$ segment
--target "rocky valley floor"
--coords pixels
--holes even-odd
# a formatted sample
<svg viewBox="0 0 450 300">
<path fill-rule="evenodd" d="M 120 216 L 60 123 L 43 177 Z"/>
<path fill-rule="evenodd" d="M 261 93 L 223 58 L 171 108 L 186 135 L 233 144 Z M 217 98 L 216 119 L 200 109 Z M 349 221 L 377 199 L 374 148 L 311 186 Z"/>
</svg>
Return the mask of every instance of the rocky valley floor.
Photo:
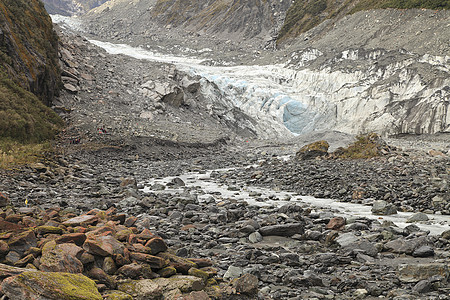
<svg viewBox="0 0 450 300">
<path fill-rule="evenodd" d="M 210 268 L 196 273 L 185 260 L 174 273 L 200 277 L 198 285 L 182 291 L 183 295 L 164 290 L 165 299 L 303 299 L 450 299 L 450 217 L 449 188 L 450 180 L 449 135 L 439 135 L 388 139 L 391 150 L 376 158 L 353 160 L 296 160 L 295 153 L 302 145 L 322 139 L 328 140 L 332 149 L 353 143 L 354 137 L 340 133 L 329 132 L 277 141 L 263 141 L 220 118 L 220 112 L 212 112 L 198 104 L 202 100 L 196 90 L 196 82 L 163 63 L 149 63 L 123 56 L 110 56 L 78 35 L 61 35 L 61 54 L 65 88 L 55 108 L 65 117 L 68 125 L 57 141 L 56 153 L 40 164 L 1 172 L 0 191 L 8 197 L 12 208 L 3 208 L 2 221 L 21 225 L 30 224 L 28 216 L 43 221 L 43 225 L 60 228 L 57 233 L 41 226 L 34 231 L 41 240 L 68 233 L 78 225 L 86 229 L 89 243 L 81 242 L 79 251 L 81 270 L 96 281 L 96 286 L 105 296 L 121 285 L 125 279 L 150 280 L 160 287 L 165 285 L 162 279 L 175 274 L 161 272 L 167 266 L 159 260 L 149 263 L 141 252 L 165 256 L 144 248 L 151 245 L 149 232 L 163 239 L 176 258 L 197 258 L 195 269 Z M 16 249 L 10 235 L 0 237 L 13 250 L 1 252 L 5 263 L 25 268 L 28 263 L 45 271 L 44 253 L 52 253 L 43 241 L 33 258 L 25 251 Z M 115 255 L 92 250 L 94 240 L 104 232 L 121 242 L 119 248 L 132 252 L 130 261 L 121 261 Z M 83 224 L 70 223 L 67 218 L 89 212 L 96 217 L 95 222 Z M 153 296 L 136 293 L 119 299 L 161 299 L 162 291 Z M 191 95 L 191 102 L 183 103 L 177 98 L 176 87 Z M 336 200 L 334 206 L 301 195 Z M 121 269 L 107 268 L 111 256 Z M 387 215 L 386 207 L 397 210 L 399 217 Z M 339 202 L 356 205 L 353 209 L 339 207 Z M 358 209 L 369 208 L 369 216 L 362 216 Z M 123 235 L 128 228 L 137 236 Z M 382 207 L 374 214 L 370 211 L 373 206 Z M 144 265 L 151 266 L 150 273 L 142 269 Z M 11 300 L 11 289 L 4 292 Z M 200 295 L 191 290 L 204 290 Z M 232 284 L 224 283 L 241 278 Z"/>
</svg>

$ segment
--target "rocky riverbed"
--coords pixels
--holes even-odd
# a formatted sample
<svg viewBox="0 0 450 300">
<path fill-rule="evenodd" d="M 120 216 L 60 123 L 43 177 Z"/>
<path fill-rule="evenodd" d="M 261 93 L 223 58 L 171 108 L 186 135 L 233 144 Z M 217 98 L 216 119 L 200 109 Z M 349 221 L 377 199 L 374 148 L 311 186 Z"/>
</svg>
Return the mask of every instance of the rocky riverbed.
<svg viewBox="0 0 450 300">
<path fill-rule="evenodd" d="M 64 71 L 64 90 L 55 108 L 64 116 L 68 124 L 55 146 L 56 151 L 41 163 L 21 168 L 1 171 L 0 191 L 5 205 L 0 216 L 7 225 L 25 227 L 35 235 L 36 245 L 17 250 L 17 243 L 4 228 L 2 257 L 4 263 L 46 271 L 42 257 L 56 254 L 61 246 L 44 243 L 50 239 L 61 238 L 80 229 L 93 240 L 100 236 L 106 236 L 134 254 L 122 265 L 140 265 L 142 274 L 133 269 L 130 273 L 105 268 L 104 261 L 113 259 L 117 266 L 121 265 L 116 256 L 93 250 L 96 244 L 69 240 L 72 249 L 77 248 L 80 264 L 63 262 L 64 268 L 79 266 L 75 273 L 82 272 L 96 282 L 89 284 L 97 298 L 102 292 L 105 299 L 117 299 L 107 295 L 127 277 L 160 289 L 153 297 L 124 289 L 120 299 L 178 299 L 326 299 L 388 298 L 393 299 L 449 299 L 450 254 L 449 179 L 450 174 L 449 139 L 447 135 L 394 139 L 388 140 L 390 148 L 379 157 L 367 159 L 323 159 L 297 160 L 294 155 L 303 145 L 325 138 L 330 144 L 330 152 L 354 142 L 354 136 L 333 132 L 269 141 L 258 140 L 252 132 L 220 118 L 221 113 L 201 106 L 202 99 L 195 89 L 196 81 L 174 70 L 170 64 L 150 63 L 123 56 L 110 56 L 78 35 L 61 36 L 61 60 Z M 150 238 L 162 239 L 170 252 L 177 257 L 212 264 L 214 282 L 208 282 L 203 273 L 191 269 L 177 270 L 178 276 L 194 276 L 200 284 L 195 288 L 179 290 L 182 295 L 162 294 L 163 265 L 152 265 L 142 257 L 159 253 L 146 253 Z M 378 209 L 365 216 L 349 209 L 344 211 L 338 206 L 318 205 L 315 198 L 301 196 L 312 196 Z M 2 286 L 5 298 L 13 299 L 18 286 L 14 271 L 9 270 Z M 79 215 L 96 220 L 91 223 L 72 225 L 68 220 Z M 388 216 L 394 210 L 401 216 L 408 214 L 400 223 Z M 150 265 L 150 273 L 142 272 L 142 266 Z M 129 229 L 128 235 L 119 235 L 120 231 Z"/>
</svg>

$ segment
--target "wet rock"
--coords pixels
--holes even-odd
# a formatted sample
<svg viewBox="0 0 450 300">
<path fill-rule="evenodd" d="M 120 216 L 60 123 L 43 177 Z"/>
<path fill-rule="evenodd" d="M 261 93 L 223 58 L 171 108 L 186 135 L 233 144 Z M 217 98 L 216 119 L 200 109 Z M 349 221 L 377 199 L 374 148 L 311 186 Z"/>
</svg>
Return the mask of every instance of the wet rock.
<svg viewBox="0 0 450 300">
<path fill-rule="evenodd" d="M 86 300 L 103 300 L 97 289 L 95 282 L 83 275 L 79 274 L 75 274 L 51 272 L 26 271 L 21 274 L 7 278 L 2 283 L 2 290 L 5 295 L 11 299 L 23 300 L 32 299 L 63 299 Z"/>
<path fill-rule="evenodd" d="M 376 215 L 388 215 L 397 214 L 397 210 L 395 206 L 394 205 L 383 200 L 377 200 L 379 201 L 374 201 L 371 212 Z"/>
<path fill-rule="evenodd" d="M 415 214 L 414 214 L 407 218 L 406 222 L 409 223 L 419 222 L 424 221 L 428 221 L 429 218 L 428 217 L 425 213 L 420 212 Z"/>
</svg>

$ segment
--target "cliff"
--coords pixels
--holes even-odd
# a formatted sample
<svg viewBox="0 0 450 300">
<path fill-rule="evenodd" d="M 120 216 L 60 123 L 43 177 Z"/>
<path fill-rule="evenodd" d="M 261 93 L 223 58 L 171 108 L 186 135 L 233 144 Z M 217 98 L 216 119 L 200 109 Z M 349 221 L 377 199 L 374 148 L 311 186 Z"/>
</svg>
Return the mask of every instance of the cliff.
<svg viewBox="0 0 450 300">
<path fill-rule="evenodd" d="M 0 0 L 0 136 L 26 141 L 49 139 L 53 135 L 55 129 L 63 123 L 49 107 L 57 93 L 60 83 L 60 72 L 58 62 L 58 38 L 53 29 L 51 20 L 40 0 Z"/>
</svg>

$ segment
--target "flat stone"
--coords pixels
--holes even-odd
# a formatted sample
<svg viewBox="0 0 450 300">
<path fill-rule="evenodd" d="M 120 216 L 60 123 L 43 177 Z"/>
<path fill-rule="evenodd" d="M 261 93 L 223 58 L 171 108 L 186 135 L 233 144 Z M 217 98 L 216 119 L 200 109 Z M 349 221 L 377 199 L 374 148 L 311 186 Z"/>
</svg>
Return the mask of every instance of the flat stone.
<svg viewBox="0 0 450 300">
<path fill-rule="evenodd" d="M 395 253 L 400 253 L 400 254 L 404 253 L 410 255 L 412 254 L 415 249 L 427 243 L 427 238 L 425 237 L 421 237 L 410 239 L 406 239 L 402 237 L 392 241 L 387 242 L 384 246 L 385 250 L 391 251 Z"/>
<path fill-rule="evenodd" d="M 427 215 L 424 213 L 420 212 L 415 214 L 414 214 L 407 218 L 406 222 L 409 223 L 419 222 L 424 221 L 428 221 L 429 219 Z"/>
<path fill-rule="evenodd" d="M 63 222 L 63 225 L 68 226 L 76 226 L 91 225 L 97 222 L 98 220 L 97 216 L 93 215 L 82 215 L 70 219 Z"/>
<path fill-rule="evenodd" d="M 119 283 L 118 286 L 118 290 L 126 293 L 132 296 L 134 300 L 158 300 L 162 299 L 162 290 L 160 286 L 156 283 L 149 279 L 145 279 L 141 280 L 131 280 Z"/>
<path fill-rule="evenodd" d="M 243 273 L 243 269 L 239 267 L 231 266 L 229 266 L 226 272 L 223 277 L 224 279 L 228 279 L 239 278 Z"/>
<path fill-rule="evenodd" d="M 398 271 L 398 276 L 401 281 L 407 283 L 412 283 L 417 282 L 431 278 L 433 276 L 440 276 L 444 278 L 444 280 L 448 280 L 450 273 L 449 266 L 446 264 L 431 263 L 433 264 L 408 264 L 400 265 Z"/>
<path fill-rule="evenodd" d="M 179 289 L 183 293 L 188 293 L 192 291 L 198 291 L 202 290 L 205 286 L 203 279 L 194 276 L 186 275 L 176 275 L 169 278 L 157 278 L 152 280 L 162 288 L 163 292 L 166 292 L 172 290 Z"/>
<path fill-rule="evenodd" d="M 168 263 L 166 259 L 148 254 L 135 252 L 131 252 L 130 254 L 130 258 L 137 261 L 143 262 L 147 264 L 152 268 L 157 269 L 161 269 L 166 266 L 167 266 Z"/>
<path fill-rule="evenodd" d="M 338 245 L 342 247 L 346 247 L 358 241 L 359 239 L 359 237 L 358 237 L 352 233 L 343 233 L 345 234 L 340 234 L 336 239 L 335 241 Z"/>
<path fill-rule="evenodd" d="M 21 274 L 7 278 L 2 283 L 2 292 L 10 299 L 18 300 L 41 299 L 61 299 L 84 300 L 103 300 L 94 281 L 81 274 L 75 274 L 52 272 L 26 271 Z"/>
<path fill-rule="evenodd" d="M 55 240 L 57 244 L 68 243 L 74 243 L 79 246 L 82 246 L 86 239 L 86 235 L 83 233 L 67 233 L 69 234 L 65 234 L 59 237 Z"/>
<path fill-rule="evenodd" d="M 86 240 L 83 245 L 83 249 L 92 254 L 102 256 L 111 256 L 115 254 L 119 254 L 123 255 L 125 246 L 111 235 L 105 236 L 97 236 Z"/>
<path fill-rule="evenodd" d="M 397 214 L 397 210 L 395 206 L 394 205 L 383 200 L 373 201 L 373 205 L 371 210 L 372 214 L 377 215 L 388 215 Z"/>
<path fill-rule="evenodd" d="M 304 232 L 304 228 L 303 224 L 297 223 L 294 223 L 290 224 L 285 224 L 277 225 L 265 226 L 260 228 L 259 231 L 262 236 L 283 236 L 288 237 L 292 236 L 296 234 L 303 234 Z"/>
<path fill-rule="evenodd" d="M 412 256 L 417 257 L 429 257 L 434 256 L 434 248 L 428 245 L 422 245 L 414 250 L 412 254 Z"/>
</svg>

